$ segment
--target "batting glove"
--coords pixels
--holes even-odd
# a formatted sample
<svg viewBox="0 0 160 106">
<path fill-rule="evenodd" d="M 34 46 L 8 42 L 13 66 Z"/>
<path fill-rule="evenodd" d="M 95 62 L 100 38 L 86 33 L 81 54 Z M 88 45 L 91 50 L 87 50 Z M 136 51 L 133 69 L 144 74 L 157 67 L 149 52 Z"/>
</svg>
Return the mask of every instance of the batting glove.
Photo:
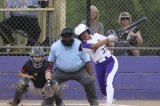
<svg viewBox="0 0 160 106">
<path fill-rule="evenodd" d="M 117 41 L 118 38 L 115 34 L 112 34 L 108 35 L 109 42 L 110 41 L 114 42 Z"/>
</svg>

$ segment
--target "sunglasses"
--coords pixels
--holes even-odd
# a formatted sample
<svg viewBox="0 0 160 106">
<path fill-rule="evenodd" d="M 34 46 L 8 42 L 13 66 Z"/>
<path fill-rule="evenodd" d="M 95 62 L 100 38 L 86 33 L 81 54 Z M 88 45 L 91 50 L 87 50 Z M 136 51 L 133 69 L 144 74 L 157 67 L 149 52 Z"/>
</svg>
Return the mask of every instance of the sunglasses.
<svg viewBox="0 0 160 106">
<path fill-rule="evenodd" d="M 130 18 L 128 17 L 122 17 L 121 20 L 130 20 Z"/>
</svg>

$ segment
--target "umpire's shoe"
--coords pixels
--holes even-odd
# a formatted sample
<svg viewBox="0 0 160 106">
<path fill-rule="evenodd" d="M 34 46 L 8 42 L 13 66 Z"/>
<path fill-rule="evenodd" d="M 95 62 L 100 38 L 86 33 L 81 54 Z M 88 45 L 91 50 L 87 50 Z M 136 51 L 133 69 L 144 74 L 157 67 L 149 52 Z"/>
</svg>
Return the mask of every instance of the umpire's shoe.
<svg viewBox="0 0 160 106">
<path fill-rule="evenodd" d="M 8 102 L 8 105 L 11 106 L 18 106 L 18 105 L 15 101 L 11 100 L 12 101 Z"/>
</svg>

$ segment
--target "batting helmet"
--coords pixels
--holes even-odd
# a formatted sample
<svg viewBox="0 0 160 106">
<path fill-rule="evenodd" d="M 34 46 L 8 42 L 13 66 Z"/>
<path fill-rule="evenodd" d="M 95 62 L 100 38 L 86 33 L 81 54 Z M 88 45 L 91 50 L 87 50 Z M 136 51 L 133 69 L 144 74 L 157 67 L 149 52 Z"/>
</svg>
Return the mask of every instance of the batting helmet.
<svg viewBox="0 0 160 106">
<path fill-rule="evenodd" d="M 30 54 L 33 65 L 35 68 L 40 68 L 42 66 L 43 58 L 45 55 L 44 49 L 42 47 L 36 46 L 38 47 L 33 47 L 31 50 Z M 36 56 L 42 56 L 42 60 L 40 61 L 35 61 L 33 57 L 35 57 Z"/>
<path fill-rule="evenodd" d="M 89 29 L 86 25 L 82 24 L 79 24 L 75 29 L 75 35 L 79 36 L 78 37 L 85 31 L 87 31 L 88 33 Z"/>
</svg>

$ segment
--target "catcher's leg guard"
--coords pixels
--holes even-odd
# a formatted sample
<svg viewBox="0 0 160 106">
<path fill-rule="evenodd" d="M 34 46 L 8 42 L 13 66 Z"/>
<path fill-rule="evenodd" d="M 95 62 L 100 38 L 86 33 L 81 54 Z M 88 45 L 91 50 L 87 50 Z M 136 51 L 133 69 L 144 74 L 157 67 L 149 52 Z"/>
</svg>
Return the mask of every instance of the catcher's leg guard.
<svg viewBox="0 0 160 106">
<path fill-rule="evenodd" d="M 53 97 L 49 97 L 51 98 L 44 99 L 42 103 L 41 102 L 41 106 L 54 106 L 54 98 Z"/>
<path fill-rule="evenodd" d="M 63 102 L 58 105 L 55 106 L 65 106 L 65 104 Z"/>
<path fill-rule="evenodd" d="M 18 106 L 18 105 L 15 101 L 11 100 L 8 104 L 10 106 Z"/>
<path fill-rule="evenodd" d="M 55 102 L 56 106 L 65 106 L 65 105 L 62 100 L 62 96 L 61 98 L 60 94 L 54 96 L 55 100 Z"/>
<path fill-rule="evenodd" d="M 12 102 L 13 103 L 18 105 L 20 102 L 20 100 L 23 94 L 28 86 L 29 80 L 26 78 L 21 78 L 17 84 L 16 89 L 16 91 L 13 99 Z M 13 106 L 17 106 L 15 105 L 10 105 Z"/>
<path fill-rule="evenodd" d="M 43 103 L 42 101 L 41 106 L 54 106 L 54 100 L 56 105 L 57 106 L 65 106 L 65 104 L 64 104 L 59 96 L 54 97 L 56 96 L 49 98 L 43 100 Z M 56 102 L 55 100 L 56 98 Z"/>
</svg>

